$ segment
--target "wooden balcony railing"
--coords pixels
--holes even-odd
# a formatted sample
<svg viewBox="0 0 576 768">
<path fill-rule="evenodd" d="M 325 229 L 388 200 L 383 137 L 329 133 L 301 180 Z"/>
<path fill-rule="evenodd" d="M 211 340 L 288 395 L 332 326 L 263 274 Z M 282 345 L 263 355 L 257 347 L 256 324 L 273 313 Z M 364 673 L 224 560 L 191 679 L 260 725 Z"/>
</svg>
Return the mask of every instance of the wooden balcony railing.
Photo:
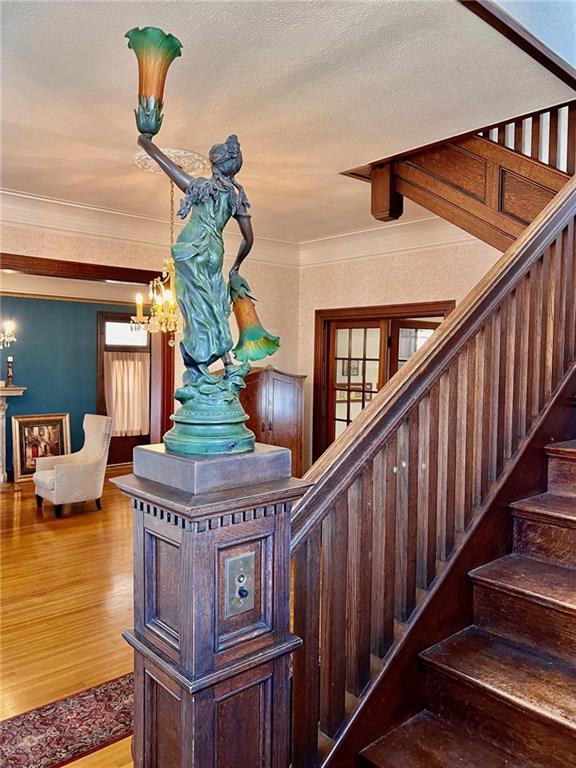
<svg viewBox="0 0 576 768">
<path fill-rule="evenodd" d="M 576 351 L 575 177 L 559 192 L 465 300 L 461 302 L 424 347 L 418 351 L 306 474 L 305 480 L 314 484 L 297 507 L 293 519 L 292 550 L 294 561 L 294 631 L 305 643 L 295 655 L 293 675 L 293 767 L 318 766 L 403 630 L 473 520 L 487 502 L 495 484 L 511 464 L 520 445 L 573 365 Z"/>
<path fill-rule="evenodd" d="M 576 100 L 567 103 L 519 117 L 514 120 L 485 128 L 477 132 L 479 136 L 489 139 L 501 145 L 539 161 L 556 169 L 572 175 L 576 172 Z"/>
</svg>

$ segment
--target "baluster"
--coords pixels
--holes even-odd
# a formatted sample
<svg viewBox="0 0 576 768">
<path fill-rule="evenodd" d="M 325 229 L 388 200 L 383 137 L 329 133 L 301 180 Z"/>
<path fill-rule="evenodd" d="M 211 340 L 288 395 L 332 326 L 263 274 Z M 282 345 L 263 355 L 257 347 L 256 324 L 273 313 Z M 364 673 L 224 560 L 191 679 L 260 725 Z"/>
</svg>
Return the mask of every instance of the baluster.
<svg viewBox="0 0 576 768">
<path fill-rule="evenodd" d="M 564 228 L 557 240 L 557 266 L 556 273 L 557 301 L 556 305 L 557 313 L 555 317 L 555 337 L 554 370 L 553 381 L 555 387 L 563 377 L 565 370 L 566 332 L 567 308 L 567 268 L 568 256 L 567 252 L 568 244 L 568 233 L 567 228 Z"/>
<path fill-rule="evenodd" d="M 519 152 L 523 152 L 523 120 L 517 120 L 514 124 L 514 147 L 515 151 Z"/>
<path fill-rule="evenodd" d="M 576 102 L 572 102 L 568 107 L 567 126 L 567 173 L 573 175 L 575 174 L 576 170 Z"/>
<path fill-rule="evenodd" d="M 474 444 L 472 468 L 473 476 L 473 491 L 472 498 L 474 506 L 479 506 L 481 502 L 481 469 L 483 457 L 484 433 L 483 427 L 484 393 L 485 353 L 485 338 L 484 329 L 481 329 L 476 338 L 475 363 L 475 381 L 476 383 L 474 395 Z"/>
<path fill-rule="evenodd" d="M 456 365 L 452 365 L 441 377 L 440 384 L 439 434 L 437 502 L 438 506 L 438 523 L 437 538 L 438 556 L 442 559 L 447 559 L 453 550 L 455 537 L 455 470 L 458 386 Z"/>
<path fill-rule="evenodd" d="M 492 368 L 493 356 L 493 315 L 487 319 L 483 329 L 484 341 L 484 364 L 483 387 L 483 420 L 482 429 L 483 449 L 481 459 L 480 494 L 482 503 L 489 489 L 490 469 L 492 462 L 492 431 L 494 404 L 493 399 L 493 372 Z"/>
<path fill-rule="evenodd" d="M 574 218 L 571 218 L 567 227 L 567 245 L 566 288 L 566 338 L 565 361 L 565 370 L 567 370 L 570 364 L 574 359 L 576 355 L 576 246 Z"/>
<path fill-rule="evenodd" d="M 349 529 L 348 566 L 347 651 L 347 688 L 356 695 L 360 694 L 370 678 L 371 607 L 371 568 L 372 494 L 372 467 L 367 465 L 348 491 L 348 517 Z"/>
<path fill-rule="evenodd" d="M 532 124 L 531 135 L 531 157 L 537 160 L 541 159 L 540 158 L 540 135 L 541 115 L 533 115 L 531 123 Z"/>
<path fill-rule="evenodd" d="M 294 655 L 293 688 L 292 692 L 293 762 L 294 768 L 315 768 L 319 764 L 318 757 L 319 683 L 319 614 L 320 578 L 320 548 L 321 532 L 319 528 L 311 534 L 295 553 L 294 584 L 294 633 L 304 641 L 303 645 Z"/>
<path fill-rule="evenodd" d="M 348 530 L 348 512 L 347 493 L 339 496 L 334 507 L 325 519 L 322 526 L 321 648 L 320 697 L 320 729 L 332 738 L 345 720 L 346 670 L 346 609 Z"/>
<path fill-rule="evenodd" d="M 526 379 L 527 349 L 526 318 L 524 280 L 517 285 L 515 304 L 514 374 L 511 443 L 512 455 L 516 451 L 520 437 L 524 437 L 525 423 Z"/>
<path fill-rule="evenodd" d="M 554 388 L 554 372 L 555 360 L 557 356 L 557 327 L 559 312 L 560 278 L 558 267 L 560 259 L 560 244 L 557 238 L 549 247 L 550 257 L 550 281 L 547 323 L 547 348 L 545 378 L 545 396 L 547 401 Z"/>
<path fill-rule="evenodd" d="M 488 445 L 489 449 L 488 466 L 488 484 L 495 482 L 498 477 L 497 464 L 498 460 L 499 400 L 499 386 L 500 360 L 503 353 L 501 347 L 501 334 L 500 327 L 501 317 L 500 312 L 495 311 L 492 316 L 492 325 L 491 356 L 490 369 L 491 383 L 490 388 L 491 396 L 490 411 L 488 415 Z"/>
<path fill-rule="evenodd" d="M 541 377 L 542 319 L 540 309 L 542 301 L 542 258 L 540 258 L 531 271 L 529 320 L 528 325 L 528 351 L 529 355 L 527 377 L 527 412 L 528 422 L 530 426 L 539 412 L 539 382 Z"/>
<path fill-rule="evenodd" d="M 499 309 L 499 325 L 498 330 L 499 342 L 498 380 L 497 395 L 496 462 L 496 476 L 500 476 L 504 468 L 505 450 L 506 404 L 506 397 L 509 362 L 508 318 L 511 299 L 509 294 L 503 301 Z"/>
<path fill-rule="evenodd" d="M 505 146 L 506 142 L 506 126 L 504 125 L 500 125 L 499 127 L 498 125 L 497 141 L 500 145 Z"/>
<path fill-rule="evenodd" d="M 390 489 L 387 479 L 386 447 L 383 447 L 373 460 L 373 544 L 372 567 L 372 600 L 371 643 L 372 653 L 382 658 L 390 647 L 394 637 L 394 608 L 393 604 L 394 592 L 394 572 L 395 526 L 390 530 L 388 502 L 389 493 L 395 494 L 395 489 Z M 392 474 L 392 484 L 396 477 Z"/>
<path fill-rule="evenodd" d="M 550 111 L 549 115 L 549 152 L 548 163 L 551 167 L 558 168 L 558 109 L 555 108 Z"/>
<path fill-rule="evenodd" d="M 516 320 L 517 304 L 517 295 L 515 290 L 507 298 L 508 307 L 506 354 L 507 360 L 506 365 L 505 384 L 504 425 L 503 441 L 504 451 L 504 461 L 512 457 L 515 447 L 513 434 L 514 430 L 514 395 L 516 380 L 515 374 L 518 354 L 517 341 L 517 324 Z"/>
<path fill-rule="evenodd" d="M 416 603 L 416 576 L 418 509 L 418 408 L 414 407 L 407 420 L 403 422 L 398 431 L 397 476 L 397 519 L 396 568 L 396 615 L 399 620 L 406 622 L 414 610 Z"/>
<path fill-rule="evenodd" d="M 417 586 L 426 590 L 436 575 L 436 536 L 437 514 L 437 478 L 439 386 L 437 382 L 420 404 L 419 423 L 419 474 L 417 544 Z"/>
<path fill-rule="evenodd" d="M 476 406 L 475 390 L 476 386 L 476 348 L 477 336 L 469 342 L 467 349 L 467 379 L 466 410 L 466 464 L 464 504 L 464 516 L 463 525 L 466 529 L 472 517 L 474 505 L 474 475 L 473 471 L 474 461 Z"/>
<path fill-rule="evenodd" d="M 544 252 L 543 256 L 542 271 L 542 288 L 540 309 L 541 319 L 540 369 L 538 401 L 538 414 L 542 411 L 548 395 L 550 391 L 549 386 L 549 366 L 551 351 L 549 327 L 549 319 L 551 300 L 550 292 L 551 288 L 551 249 L 549 246 Z"/>
</svg>

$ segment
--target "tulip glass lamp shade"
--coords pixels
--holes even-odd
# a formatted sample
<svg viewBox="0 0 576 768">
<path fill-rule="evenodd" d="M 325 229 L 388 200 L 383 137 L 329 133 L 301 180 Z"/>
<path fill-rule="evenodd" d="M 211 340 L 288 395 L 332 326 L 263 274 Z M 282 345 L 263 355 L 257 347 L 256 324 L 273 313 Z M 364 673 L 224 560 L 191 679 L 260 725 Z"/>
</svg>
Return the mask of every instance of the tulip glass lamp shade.
<svg viewBox="0 0 576 768">
<path fill-rule="evenodd" d="M 163 117 L 162 113 L 164 88 L 168 70 L 173 60 L 181 55 L 182 44 L 175 36 L 166 33 L 155 27 L 146 27 L 141 29 L 135 28 L 126 33 L 128 40 L 128 47 L 134 50 L 138 61 L 139 75 L 138 100 L 138 107 L 135 111 L 137 127 L 141 134 L 156 135 L 160 129 Z"/>
</svg>

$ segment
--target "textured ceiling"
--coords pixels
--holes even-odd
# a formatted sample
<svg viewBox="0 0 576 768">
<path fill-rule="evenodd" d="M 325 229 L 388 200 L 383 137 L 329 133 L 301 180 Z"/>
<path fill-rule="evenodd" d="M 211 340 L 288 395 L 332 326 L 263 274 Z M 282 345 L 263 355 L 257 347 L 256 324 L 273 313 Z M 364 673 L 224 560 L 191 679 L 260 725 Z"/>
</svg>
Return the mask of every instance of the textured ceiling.
<svg viewBox="0 0 576 768">
<path fill-rule="evenodd" d="M 136 134 L 132 110 L 136 103 L 137 65 L 122 36 L 133 26 L 156 25 L 176 34 L 184 44 L 183 57 L 175 61 L 167 78 L 164 125 L 157 141 L 162 146 L 182 146 L 204 151 L 233 132 L 240 136 L 246 161 L 240 178 L 252 200 L 256 235 L 297 242 L 375 226 L 369 214 L 369 186 L 337 175 L 341 171 L 368 161 L 573 97 L 568 88 L 454 0 L 300 1 L 123 2 L 4 0 L 2 7 L 2 188 L 159 218 L 166 216 L 167 192 L 165 181 L 132 166 Z M 423 213 L 411 207 L 411 216 Z"/>
</svg>

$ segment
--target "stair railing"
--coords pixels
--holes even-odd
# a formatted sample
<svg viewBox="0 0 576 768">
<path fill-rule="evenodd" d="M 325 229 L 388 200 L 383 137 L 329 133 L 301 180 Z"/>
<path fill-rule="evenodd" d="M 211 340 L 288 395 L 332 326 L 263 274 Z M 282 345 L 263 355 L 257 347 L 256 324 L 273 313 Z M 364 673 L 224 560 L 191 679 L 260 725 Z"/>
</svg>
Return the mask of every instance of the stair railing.
<svg viewBox="0 0 576 768">
<path fill-rule="evenodd" d="M 453 551 L 460 533 L 465 531 L 562 379 L 573 366 L 576 350 L 575 177 L 566 185 L 420 349 L 311 468 L 304 479 L 314 484 L 297 507 L 293 519 L 292 550 L 294 561 L 294 631 L 305 643 L 295 655 L 292 686 L 293 767 L 304 768 L 320 765 L 385 657 Z"/>
<path fill-rule="evenodd" d="M 576 100 L 525 115 L 513 120 L 484 128 L 477 132 L 478 135 L 537 160 L 556 169 L 572 175 L 576 172 Z"/>
</svg>

